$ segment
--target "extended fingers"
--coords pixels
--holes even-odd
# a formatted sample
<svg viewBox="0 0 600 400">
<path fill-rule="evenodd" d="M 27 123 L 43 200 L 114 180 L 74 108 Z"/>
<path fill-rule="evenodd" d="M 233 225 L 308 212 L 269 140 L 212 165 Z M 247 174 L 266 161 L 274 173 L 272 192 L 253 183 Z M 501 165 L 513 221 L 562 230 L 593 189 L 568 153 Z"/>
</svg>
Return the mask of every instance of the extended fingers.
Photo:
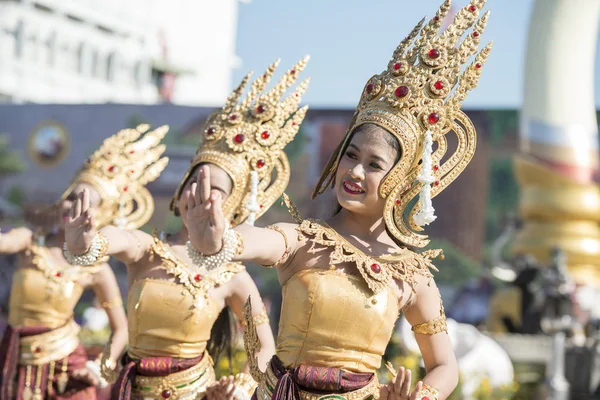
<svg viewBox="0 0 600 400">
<path fill-rule="evenodd" d="M 410 369 L 406 369 L 404 382 L 403 383 L 400 393 L 403 398 L 408 398 L 410 393 L 411 379 L 411 371 Z"/>
<path fill-rule="evenodd" d="M 413 392 L 411 393 L 410 400 L 418 400 L 419 398 L 420 390 L 421 392 L 423 383 L 420 381 L 419 381 L 416 386 Z"/>
<path fill-rule="evenodd" d="M 211 225 L 214 226 L 217 231 L 221 232 L 225 230 L 225 219 L 222 208 L 222 197 L 216 193 L 211 196 L 211 204 L 210 211 Z"/>
<path fill-rule="evenodd" d="M 88 190 L 87 188 L 82 190 L 82 212 L 87 212 L 90 207 L 90 195 Z"/>
<path fill-rule="evenodd" d="M 71 218 L 71 222 L 79 217 L 81 213 L 81 201 L 79 197 L 79 195 L 73 204 L 72 203 L 70 216 Z"/>
<path fill-rule="evenodd" d="M 199 175 L 199 188 L 198 186 L 200 200 L 203 204 L 209 201 L 211 190 L 210 171 L 209 166 L 205 165 L 200 168 Z"/>
<path fill-rule="evenodd" d="M 397 375 L 394 379 L 393 391 L 397 396 L 402 394 L 402 390 L 401 392 L 405 379 L 405 371 L 404 367 L 400 367 Z"/>
</svg>

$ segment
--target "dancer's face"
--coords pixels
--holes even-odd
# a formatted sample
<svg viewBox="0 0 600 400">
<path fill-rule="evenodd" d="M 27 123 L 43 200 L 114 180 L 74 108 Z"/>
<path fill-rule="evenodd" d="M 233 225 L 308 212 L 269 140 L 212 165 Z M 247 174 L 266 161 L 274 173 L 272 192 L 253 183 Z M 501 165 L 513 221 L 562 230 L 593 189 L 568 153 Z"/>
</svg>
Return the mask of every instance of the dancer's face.
<svg viewBox="0 0 600 400">
<path fill-rule="evenodd" d="M 77 183 L 71 192 L 67 197 L 60 205 L 59 215 L 60 219 L 60 224 L 61 228 L 64 228 L 64 224 L 68 219 L 72 204 L 74 203 L 79 195 L 84 189 L 88 190 L 90 202 L 90 207 L 95 209 L 99 207 L 102 201 L 101 197 L 99 193 L 92 185 L 85 183 Z"/>
<path fill-rule="evenodd" d="M 213 164 L 207 163 L 210 171 L 211 195 L 214 194 L 221 196 L 223 202 L 226 201 L 231 193 L 233 184 L 232 180 L 227 173 L 221 168 Z M 186 218 L 185 217 L 187 210 L 187 205 L 188 199 L 191 193 L 191 188 L 193 181 L 195 183 L 200 165 L 195 168 L 189 176 L 184 187 L 183 188 L 179 198 L 178 206 L 180 213 L 185 225 Z"/>
<path fill-rule="evenodd" d="M 335 190 L 338 202 L 343 208 L 355 213 L 365 215 L 382 215 L 385 199 L 379 196 L 378 189 L 383 179 L 396 163 L 399 158 L 399 147 L 395 138 L 385 130 L 375 125 L 367 124 L 357 128 L 350 143 L 342 155 L 337 171 L 335 182 Z"/>
</svg>

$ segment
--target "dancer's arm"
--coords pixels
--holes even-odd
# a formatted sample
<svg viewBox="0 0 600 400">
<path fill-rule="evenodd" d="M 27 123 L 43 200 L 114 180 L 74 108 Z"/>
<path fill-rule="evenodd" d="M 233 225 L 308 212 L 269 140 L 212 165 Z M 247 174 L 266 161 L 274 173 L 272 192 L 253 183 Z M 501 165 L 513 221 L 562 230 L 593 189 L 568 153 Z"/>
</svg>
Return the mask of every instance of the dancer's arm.
<svg viewBox="0 0 600 400">
<path fill-rule="evenodd" d="M 65 226 L 65 238 L 68 250 L 73 254 L 78 255 L 86 253 L 89 249 L 94 239 L 98 232 L 95 227 L 94 214 L 89 202 L 89 192 L 85 188 L 72 205 L 70 216 Z M 149 251 L 153 242 L 153 237 L 140 230 L 129 231 L 112 226 L 106 226 L 99 231 L 108 241 L 107 255 L 113 256 L 128 265 L 133 264 L 142 259 L 145 254 Z"/>
<path fill-rule="evenodd" d="M 186 216 L 190 241 L 195 249 L 201 253 L 209 255 L 218 253 L 223 245 L 223 236 L 225 232 L 226 221 L 222 211 L 222 197 L 216 193 L 211 193 L 210 175 L 208 165 L 200 168 L 196 182 L 192 183 L 192 190 L 188 200 L 188 204 Z M 263 265 L 274 265 L 295 251 L 297 244 L 297 236 L 294 224 L 277 224 L 281 231 L 251 226 L 243 223 L 235 229 L 241 236 L 243 243 L 243 252 L 233 259 L 237 261 L 253 261 Z"/>
<path fill-rule="evenodd" d="M 93 284 L 93 288 L 97 298 L 108 317 L 111 329 L 111 343 L 109 351 L 109 359 L 113 366 L 118 365 L 118 361 L 125 348 L 128 340 L 128 333 L 127 320 L 118 284 L 114 273 L 108 264 L 103 264 L 101 269 L 94 275 Z"/>
<path fill-rule="evenodd" d="M 6 233 L 0 233 L 0 254 L 13 254 L 21 252 L 28 248 L 31 244 L 33 235 L 31 230 L 27 228 L 23 227 L 19 227 L 11 230 Z"/>
<path fill-rule="evenodd" d="M 244 321 L 244 304 L 250 296 L 252 307 L 254 320 L 257 334 L 260 341 L 261 347 L 260 351 L 256 354 L 261 371 L 264 372 L 269 361 L 275 353 L 275 343 L 273 335 L 261 296 L 253 280 L 245 270 L 236 274 L 234 278 L 228 284 L 231 288 L 230 295 L 227 299 L 227 304 L 235 314 L 239 321 Z"/>
<path fill-rule="evenodd" d="M 423 391 L 429 387 L 439 392 L 439 400 L 446 399 L 452 392 L 458 384 L 458 368 L 452 345 L 445 327 L 445 317 L 441 297 L 435 282 L 430 278 L 415 274 L 416 294 L 403 309 L 404 315 L 415 331 L 415 337 L 422 355 L 427 373 L 423 379 Z M 429 398 L 435 398 L 429 394 Z"/>
</svg>

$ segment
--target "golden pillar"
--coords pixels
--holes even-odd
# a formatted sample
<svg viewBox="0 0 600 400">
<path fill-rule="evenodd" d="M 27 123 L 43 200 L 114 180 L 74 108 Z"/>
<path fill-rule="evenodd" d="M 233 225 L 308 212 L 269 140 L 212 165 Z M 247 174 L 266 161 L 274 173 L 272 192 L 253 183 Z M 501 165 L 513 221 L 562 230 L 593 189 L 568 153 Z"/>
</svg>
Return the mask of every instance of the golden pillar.
<svg viewBox="0 0 600 400">
<path fill-rule="evenodd" d="M 569 271 L 577 281 L 600 288 L 600 191 L 594 179 L 599 167 L 598 129 L 594 98 L 594 63 L 600 11 L 600 1 L 576 0 L 536 0 L 534 7 L 528 37 L 525 71 L 525 89 L 520 131 L 520 154 L 515 161 L 516 173 L 520 188 L 520 213 L 524 222 L 523 229 L 517 234 L 513 246 L 514 254 L 531 254 L 544 263 L 549 263 L 552 247 L 559 247 L 566 252 Z"/>
</svg>

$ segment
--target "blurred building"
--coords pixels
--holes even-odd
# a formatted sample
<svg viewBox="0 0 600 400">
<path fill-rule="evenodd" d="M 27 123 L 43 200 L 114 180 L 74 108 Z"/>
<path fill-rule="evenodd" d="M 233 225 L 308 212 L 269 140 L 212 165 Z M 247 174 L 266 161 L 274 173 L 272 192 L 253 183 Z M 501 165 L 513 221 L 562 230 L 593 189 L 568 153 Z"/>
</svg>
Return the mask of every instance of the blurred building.
<svg viewBox="0 0 600 400">
<path fill-rule="evenodd" d="M 235 39 L 237 24 L 238 0 L 0 0 L 0 102 L 32 103 L 143 103 L 172 102 L 177 104 L 210 106 L 220 104 L 229 93 L 231 85 L 231 72 L 238 62 L 235 53 Z"/>
</svg>

